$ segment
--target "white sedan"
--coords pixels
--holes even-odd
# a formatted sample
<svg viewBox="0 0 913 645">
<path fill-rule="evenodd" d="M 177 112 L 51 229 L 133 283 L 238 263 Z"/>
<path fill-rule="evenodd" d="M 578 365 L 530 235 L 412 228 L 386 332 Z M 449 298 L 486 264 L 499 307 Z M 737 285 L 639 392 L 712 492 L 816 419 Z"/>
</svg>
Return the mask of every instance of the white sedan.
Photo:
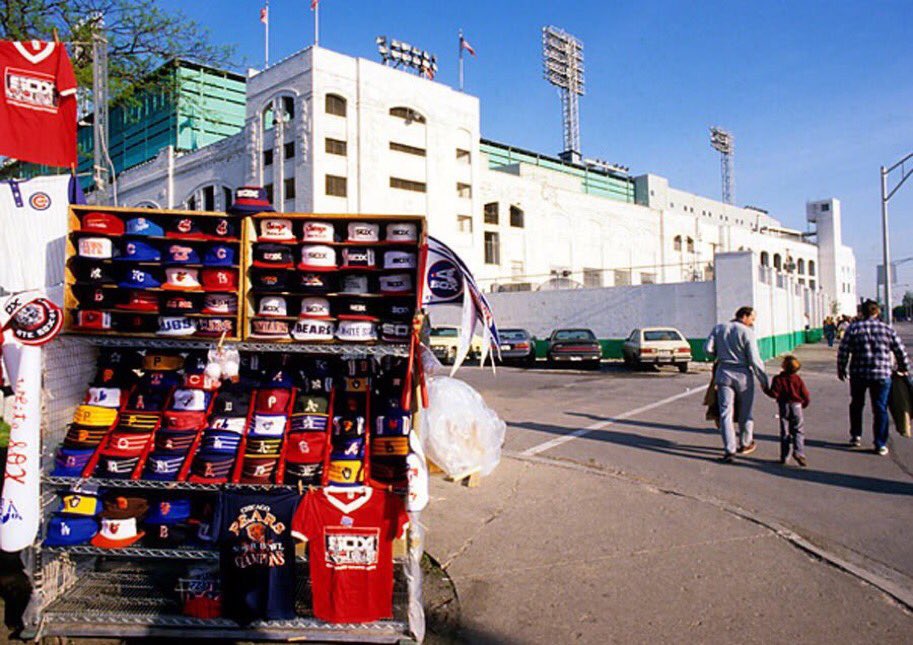
<svg viewBox="0 0 913 645">
<path fill-rule="evenodd" d="M 677 329 L 669 327 L 649 327 L 633 330 L 624 343 L 622 348 L 624 362 L 629 367 L 666 364 L 674 365 L 683 373 L 687 373 L 689 363 L 692 359 L 691 348 L 688 342 Z"/>
</svg>

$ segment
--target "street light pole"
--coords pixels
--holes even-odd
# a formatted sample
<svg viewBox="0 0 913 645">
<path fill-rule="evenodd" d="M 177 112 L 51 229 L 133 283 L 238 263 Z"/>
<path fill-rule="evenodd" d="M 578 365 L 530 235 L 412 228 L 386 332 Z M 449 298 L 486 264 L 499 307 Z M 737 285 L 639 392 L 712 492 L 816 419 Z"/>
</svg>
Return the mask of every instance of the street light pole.
<svg viewBox="0 0 913 645">
<path fill-rule="evenodd" d="M 913 172 L 913 168 L 907 168 L 906 163 L 913 159 L 913 153 L 910 153 L 888 168 L 881 166 L 880 170 L 881 178 L 881 194 L 883 242 L 884 282 L 885 304 L 885 320 L 888 324 L 892 324 L 891 297 L 891 274 L 888 225 L 888 202 L 901 187 Z M 901 176 L 894 189 L 888 190 L 888 175 L 899 167 Z"/>
</svg>

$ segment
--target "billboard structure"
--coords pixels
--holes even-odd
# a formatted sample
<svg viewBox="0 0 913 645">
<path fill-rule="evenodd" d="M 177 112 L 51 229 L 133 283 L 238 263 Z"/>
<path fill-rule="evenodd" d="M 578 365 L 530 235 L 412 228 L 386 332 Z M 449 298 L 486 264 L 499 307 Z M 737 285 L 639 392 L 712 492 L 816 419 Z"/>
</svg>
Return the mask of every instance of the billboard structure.
<svg viewBox="0 0 913 645">
<path fill-rule="evenodd" d="M 543 62 L 543 78 L 558 88 L 562 103 L 562 113 L 564 128 L 564 150 L 559 156 L 565 161 L 580 163 L 581 156 L 578 97 L 584 95 L 583 42 L 557 27 L 549 26 L 542 28 Z"/>
</svg>

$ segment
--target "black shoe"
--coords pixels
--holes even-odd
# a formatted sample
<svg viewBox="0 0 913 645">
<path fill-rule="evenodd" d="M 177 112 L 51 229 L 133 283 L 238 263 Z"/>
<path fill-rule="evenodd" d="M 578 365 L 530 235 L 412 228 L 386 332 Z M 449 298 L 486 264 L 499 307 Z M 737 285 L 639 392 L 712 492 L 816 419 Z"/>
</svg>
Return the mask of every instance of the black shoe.
<svg viewBox="0 0 913 645">
<path fill-rule="evenodd" d="M 803 468 L 807 466 L 807 462 L 806 458 L 802 455 L 798 455 L 794 454 L 793 457 L 800 467 L 804 467 Z"/>
<path fill-rule="evenodd" d="M 853 436 L 855 437 L 851 437 L 848 443 L 849 447 L 859 447 L 861 444 L 861 437 L 857 437 Z"/>
<path fill-rule="evenodd" d="M 721 462 L 725 464 L 730 464 L 734 462 L 734 457 L 733 453 L 730 453 L 726 452 L 720 459 Z"/>
</svg>

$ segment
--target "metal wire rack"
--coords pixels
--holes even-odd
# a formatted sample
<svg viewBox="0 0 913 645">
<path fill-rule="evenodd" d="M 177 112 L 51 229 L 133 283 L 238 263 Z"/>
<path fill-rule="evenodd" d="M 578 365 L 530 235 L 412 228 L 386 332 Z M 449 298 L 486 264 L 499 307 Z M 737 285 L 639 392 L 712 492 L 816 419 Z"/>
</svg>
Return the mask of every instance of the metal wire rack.
<svg viewBox="0 0 913 645">
<path fill-rule="evenodd" d="M 88 545 L 73 545 L 57 547 L 44 547 L 44 551 L 51 553 L 67 553 L 71 555 L 88 555 L 130 558 L 156 558 L 174 560 L 216 560 L 220 557 L 217 551 L 205 549 L 177 548 L 169 549 L 158 548 L 136 547 L 104 548 Z"/>
<path fill-rule="evenodd" d="M 52 476 L 42 476 L 43 484 L 54 487 L 69 487 L 78 484 L 92 484 L 104 488 L 162 490 L 203 491 L 218 491 L 228 489 L 261 490 L 271 490 L 279 488 L 294 489 L 294 486 L 273 484 L 251 484 L 235 483 L 215 484 L 169 481 L 93 478 L 87 478 Z"/>
</svg>

